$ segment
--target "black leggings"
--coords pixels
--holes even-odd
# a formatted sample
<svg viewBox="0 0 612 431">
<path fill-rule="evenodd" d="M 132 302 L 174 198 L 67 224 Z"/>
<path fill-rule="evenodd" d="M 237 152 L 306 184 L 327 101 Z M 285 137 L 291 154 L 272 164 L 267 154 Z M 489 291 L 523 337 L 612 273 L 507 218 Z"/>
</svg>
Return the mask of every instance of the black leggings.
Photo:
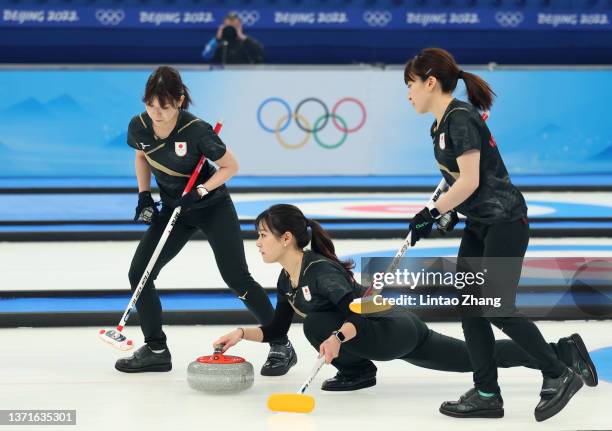
<svg viewBox="0 0 612 431">
<path fill-rule="evenodd" d="M 273 320 L 274 310 L 267 295 L 261 286 L 254 280 L 249 272 L 245 256 L 239 221 L 232 200 L 229 198 L 206 208 L 190 210 L 181 214 L 168 239 L 136 304 L 145 341 L 152 349 L 162 349 L 166 347 L 166 336 L 162 329 L 162 311 L 160 299 L 155 288 L 154 281 L 163 267 L 177 255 L 198 228 L 204 232 L 213 251 L 218 268 L 224 281 L 244 303 L 260 324 L 265 325 Z M 164 207 L 155 223 L 151 225 L 142 238 L 134 255 L 129 272 L 129 278 L 132 290 L 136 287 L 170 218 L 172 210 Z M 198 267 L 185 269 L 192 271 L 202 271 L 210 268 Z M 286 336 L 274 342 L 287 342 Z"/>
<path fill-rule="evenodd" d="M 500 391 L 497 381 L 497 366 L 496 349 L 497 345 L 491 326 L 491 322 L 507 335 L 532 357 L 537 369 L 541 370 L 544 376 L 556 377 L 562 374 L 565 368 L 533 322 L 516 312 L 510 317 L 484 317 L 462 316 L 462 326 L 474 372 L 474 383 L 476 388 L 483 391 L 496 393 Z M 497 285 L 502 286 L 504 299 L 510 298 L 513 307 L 521 272 L 521 265 L 529 240 L 529 227 L 526 219 L 511 222 L 487 225 L 467 220 L 459 251 L 459 260 L 463 257 L 482 257 L 482 266 L 486 268 L 503 264 L 504 282 Z M 515 257 L 503 263 L 498 259 L 491 259 L 487 261 L 487 257 Z M 507 265 L 512 265 L 510 272 Z"/>
<path fill-rule="evenodd" d="M 473 372 L 467 346 L 464 341 L 441 334 L 432 330 L 416 315 L 404 308 L 396 306 L 383 317 L 368 317 L 363 320 L 367 321 L 356 337 L 342 344 L 339 356 L 331 362 L 338 370 L 347 375 L 375 374 L 377 369 L 371 361 L 385 361 L 400 359 L 420 367 L 443 371 L 458 372 Z M 308 315 L 304 322 L 303 331 L 311 344 L 318 352 L 320 344 L 344 323 L 345 317 L 339 312 L 316 312 Z M 511 340 L 500 340 L 494 343 L 494 356 L 497 366 L 505 368 L 520 366 L 537 368 L 536 361 Z"/>
</svg>

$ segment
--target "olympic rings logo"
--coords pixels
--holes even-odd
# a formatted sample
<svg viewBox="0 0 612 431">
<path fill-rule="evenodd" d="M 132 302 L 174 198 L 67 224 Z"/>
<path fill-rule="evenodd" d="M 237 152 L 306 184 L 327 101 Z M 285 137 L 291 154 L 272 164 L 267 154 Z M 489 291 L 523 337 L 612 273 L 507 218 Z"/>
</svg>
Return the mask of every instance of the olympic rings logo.
<svg viewBox="0 0 612 431">
<path fill-rule="evenodd" d="M 95 12 L 95 18 L 103 25 L 108 25 L 115 26 L 122 22 L 125 17 L 124 11 L 120 9 L 97 9 Z"/>
<path fill-rule="evenodd" d="M 278 97 L 270 97 L 262 102 L 257 111 L 257 120 L 260 126 L 264 131 L 274 134 L 280 145 L 288 149 L 297 149 L 303 147 L 312 136 L 318 145 L 326 149 L 335 149 L 344 144 L 349 134 L 356 132 L 364 126 L 367 118 L 367 113 L 363 102 L 353 97 L 344 97 L 335 103 L 330 111 L 327 105 L 320 99 L 313 97 L 305 98 L 297 104 L 293 112 L 287 101 Z M 345 104 L 352 104 L 357 106 L 361 113 L 361 118 L 356 124 L 349 127 L 346 120 L 337 113 L 338 109 Z M 280 116 L 274 125 L 270 126 L 266 125 L 262 119 L 262 114 L 265 108 L 272 104 L 279 104 L 286 110 L 286 114 Z M 291 124 L 293 120 L 298 128 L 306 134 L 298 143 L 289 143 L 281 135 Z M 334 143 L 323 142 L 319 134 L 330 123 L 343 134 L 338 141 Z M 311 123 L 300 111 L 309 103 L 317 105 L 321 108 L 322 114 Z"/>
<path fill-rule="evenodd" d="M 522 23 L 524 19 L 524 15 L 520 12 L 496 12 L 495 17 L 496 21 L 503 27 L 510 28 L 518 27 Z"/>
<path fill-rule="evenodd" d="M 260 17 L 260 15 L 258 11 L 254 10 L 243 10 L 241 11 L 236 11 L 234 12 L 240 19 L 242 23 L 246 26 L 252 26 L 257 22 L 259 21 Z"/>
<path fill-rule="evenodd" d="M 365 11 L 363 14 L 363 19 L 369 26 L 374 27 L 384 27 L 388 25 L 392 20 L 392 16 L 391 12 L 387 11 Z"/>
</svg>

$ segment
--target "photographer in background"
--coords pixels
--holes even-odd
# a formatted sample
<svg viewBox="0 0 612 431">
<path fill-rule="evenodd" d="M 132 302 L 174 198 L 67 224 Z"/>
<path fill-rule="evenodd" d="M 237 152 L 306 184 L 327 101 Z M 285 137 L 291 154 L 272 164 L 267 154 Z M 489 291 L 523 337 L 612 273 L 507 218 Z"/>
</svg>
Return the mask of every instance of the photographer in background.
<svg viewBox="0 0 612 431">
<path fill-rule="evenodd" d="M 259 42 L 243 33 L 242 22 L 238 15 L 234 12 L 230 12 L 224 19 L 223 24 L 219 26 L 216 36 L 209 41 L 202 53 L 202 57 L 206 60 L 210 60 L 214 63 L 227 64 L 259 64 L 263 63 L 263 47 Z"/>
</svg>

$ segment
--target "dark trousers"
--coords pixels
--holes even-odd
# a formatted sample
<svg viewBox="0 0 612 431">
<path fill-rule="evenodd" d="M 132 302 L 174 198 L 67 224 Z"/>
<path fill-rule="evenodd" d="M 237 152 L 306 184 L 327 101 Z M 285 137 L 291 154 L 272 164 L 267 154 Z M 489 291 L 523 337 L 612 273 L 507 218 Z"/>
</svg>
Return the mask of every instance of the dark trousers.
<svg viewBox="0 0 612 431">
<path fill-rule="evenodd" d="M 198 228 L 204 232 L 213 251 L 218 268 L 224 281 L 244 303 L 260 324 L 265 325 L 272 321 L 274 310 L 268 297 L 261 286 L 253 279 L 247 266 L 238 218 L 232 201 L 228 198 L 207 208 L 190 210 L 181 214 L 168 239 L 136 304 L 145 341 L 152 349 L 162 349 L 166 347 L 166 336 L 162 329 L 162 306 L 154 282 L 162 268 L 176 256 Z M 134 255 L 129 272 L 129 279 L 133 291 L 136 287 L 156 247 L 173 210 L 164 208 L 155 223 L 151 225 L 142 238 Z M 184 268 L 184 270 L 197 272 L 213 270 L 202 266 Z M 287 342 L 285 338 L 275 342 Z"/>
<path fill-rule="evenodd" d="M 532 357 L 537 369 L 541 370 L 544 376 L 556 377 L 563 373 L 565 368 L 533 322 L 515 311 L 511 316 L 507 314 L 497 317 L 481 317 L 470 314 L 462 315 L 462 326 L 474 372 L 473 376 L 475 387 L 481 391 L 498 393 L 500 391 L 497 380 L 496 344 L 491 323 L 500 329 Z M 504 273 L 504 279 L 495 281 L 495 289 L 502 290 L 506 310 L 510 302 L 513 309 L 523 260 L 529 240 L 529 227 L 526 219 L 512 222 L 487 225 L 467 220 L 460 247 L 458 265 L 463 257 L 474 258 L 482 258 L 481 267 L 489 269 L 489 274 L 498 273 Z M 514 258 L 501 261 L 500 257 Z"/>
<path fill-rule="evenodd" d="M 401 359 L 417 366 L 437 370 L 455 372 L 473 372 L 466 342 L 433 331 L 417 316 L 407 310 L 396 306 L 390 314 L 384 317 L 367 317 L 365 326 L 356 337 L 342 344 L 338 357 L 331 364 L 344 374 L 351 375 L 375 374 L 377 369 L 372 361 L 385 361 Z M 344 323 L 345 319 L 340 312 L 318 312 L 309 314 L 304 321 L 303 331 L 311 344 L 318 352 L 320 344 Z M 499 367 L 512 367 L 521 366 L 538 368 L 532 357 L 511 340 L 500 340 L 494 343 L 494 359 Z"/>
</svg>

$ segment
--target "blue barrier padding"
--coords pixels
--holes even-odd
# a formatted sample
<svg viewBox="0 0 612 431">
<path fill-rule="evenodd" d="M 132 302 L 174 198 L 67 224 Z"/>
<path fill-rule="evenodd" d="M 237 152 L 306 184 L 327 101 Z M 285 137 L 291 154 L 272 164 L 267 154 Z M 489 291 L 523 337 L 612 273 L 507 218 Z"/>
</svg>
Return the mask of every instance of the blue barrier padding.
<svg viewBox="0 0 612 431">
<path fill-rule="evenodd" d="M 75 225 L 56 225 L 0 226 L 0 233 L 19 232 L 25 233 L 30 232 L 40 232 L 42 233 L 53 232 L 145 232 L 147 225 L 137 224 L 97 225 L 98 224 L 79 224 Z M 326 230 L 349 231 L 359 230 L 370 231 L 374 230 L 378 231 L 399 230 L 407 229 L 407 223 L 357 223 L 321 223 Z M 530 224 L 531 229 L 566 229 L 570 230 L 585 229 L 612 229 L 612 222 L 537 222 L 531 221 Z M 241 226 L 242 231 L 253 231 L 255 227 L 250 223 L 243 223 Z M 463 223 L 459 223 L 455 229 L 463 229 Z"/>
<path fill-rule="evenodd" d="M 435 187 L 439 180 L 438 176 L 314 176 L 310 177 L 262 176 L 236 176 L 229 181 L 229 186 L 246 188 L 251 187 L 358 187 L 394 186 L 430 186 Z M 119 188 L 136 187 L 135 177 L 53 178 L 42 177 L 38 178 L 0 178 L 0 188 L 11 188 L 15 189 L 26 188 L 73 188 L 92 187 Z M 612 175 L 592 174 L 578 175 L 512 175 L 512 181 L 519 186 L 609 186 L 612 182 Z"/>
<path fill-rule="evenodd" d="M 589 353 L 596 367 L 598 373 L 599 379 L 607 381 L 612 383 L 612 347 L 606 347 L 594 351 Z"/>
<path fill-rule="evenodd" d="M 110 232 L 125 231 L 144 232 L 148 226 L 142 224 L 108 225 L 97 225 L 79 224 L 77 225 L 63 225 L 41 226 L 0 226 L 0 232 L 63 232 Z"/>
<path fill-rule="evenodd" d="M 9 313 L 69 312 L 96 312 L 121 311 L 125 309 L 131 296 L 127 295 L 115 295 L 96 297 L 89 296 L 59 297 L 13 298 L 0 298 L 0 312 Z M 165 310 L 172 311 L 179 311 L 200 310 L 204 311 L 223 310 L 239 310 L 246 309 L 241 300 L 231 293 L 204 292 L 200 293 L 159 293 Z M 272 293 L 268 295 L 275 307 L 276 301 L 276 294 Z"/>
<path fill-rule="evenodd" d="M 124 193 L 86 194 L 88 193 L 70 194 L 55 193 L 51 194 L 0 194 L 0 222 L 43 222 L 72 221 L 81 223 L 104 221 L 126 221 L 132 219 L 135 202 L 135 195 Z M 350 207 L 357 202 L 362 206 L 364 201 L 371 205 L 385 205 L 391 200 L 395 206 L 398 202 L 404 205 L 421 205 L 427 198 L 427 193 L 402 197 L 373 195 L 365 197 L 353 197 L 349 196 L 337 197 L 311 197 L 297 194 L 271 199 L 264 196 L 261 199 L 235 202 L 236 209 L 241 218 L 253 219 L 260 213 L 272 205 L 282 202 L 289 202 L 298 206 L 308 204 L 308 216 L 321 220 L 351 217 L 355 213 L 355 223 L 359 222 L 359 212 Z M 529 215 L 533 222 L 542 217 L 559 219 L 568 218 L 587 218 L 592 217 L 612 219 L 612 206 L 593 203 L 572 202 L 570 198 L 559 197 L 558 201 L 541 201 L 536 198 L 530 198 L 527 203 L 529 207 L 535 208 L 536 215 Z M 333 204 L 342 215 L 337 216 L 324 212 Z"/>
<path fill-rule="evenodd" d="M 583 252 L 583 256 L 588 256 L 594 252 L 608 252 L 612 251 L 612 244 L 597 244 L 581 245 L 577 244 L 565 245 L 545 245 L 529 244 L 527 252 L 549 252 L 551 257 L 568 251 L 578 252 L 577 251 Z M 439 247 L 421 248 L 419 247 L 411 248 L 406 256 L 415 257 L 448 256 L 456 257 L 458 252 L 458 246 L 451 247 L 445 246 Z M 379 257 L 394 257 L 398 249 L 387 249 L 385 250 L 373 250 L 366 253 L 345 255 L 340 257 L 343 259 L 352 259 L 355 263 L 354 272 L 361 272 L 361 258 L 366 256 L 370 257 L 374 256 Z"/>
<path fill-rule="evenodd" d="M 0 221 L 72 221 L 85 223 L 100 221 L 126 221 L 132 218 L 136 199 L 135 195 L 114 193 L 112 194 L 44 194 L 40 195 L 24 194 L 0 194 Z M 311 204 L 307 216 L 321 220 L 339 218 L 324 212 L 318 213 L 313 204 L 320 203 L 324 205 L 334 204 L 339 210 L 350 206 L 355 202 L 367 201 L 373 204 L 384 204 L 391 200 L 395 203 L 399 201 L 408 205 L 420 205 L 429 198 L 426 194 L 410 197 L 383 197 L 374 195 L 367 197 L 319 197 L 315 198 L 290 196 L 271 199 L 262 198 L 258 200 L 235 202 L 236 209 L 241 218 L 253 219 L 260 213 L 272 205 L 281 202 L 289 202 L 296 205 Z M 612 206 L 573 202 L 568 198 L 559 198 L 559 201 L 540 201 L 530 198 L 527 203 L 531 207 L 543 207 L 547 209 L 544 214 L 529 216 L 533 221 L 541 217 L 554 218 L 612 218 Z M 351 215 L 350 208 L 345 210 L 347 217 Z"/>
<path fill-rule="evenodd" d="M 0 298 L 0 313 L 32 313 L 81 312 L 103 312 L 124 311 L 130 297 L 128 294 L 96 297 L 48 297 L 26 298 Z M 243 303 L 233 293 L 162 293 L 160 294 L 164 310 L 171 311 L 186 311 L 245 310 Z M 566 292 L 546 292 L 544 293 L 518 293 L 517 298 L 517 306 L 526 308 L 533 307 L 576 306 L 576 299 L 579 304 L 584 306 L 601 304 L 601 295 L 587 293 L 569 296 Z M 276 293 L 267 294 L 275 307 L 276 301 Z M 389 291 L 384 296 L 397 297 L 397 293 Z M 612 300 L 612 293 L 604 293 L 608 299 Z"/>
</svg>

